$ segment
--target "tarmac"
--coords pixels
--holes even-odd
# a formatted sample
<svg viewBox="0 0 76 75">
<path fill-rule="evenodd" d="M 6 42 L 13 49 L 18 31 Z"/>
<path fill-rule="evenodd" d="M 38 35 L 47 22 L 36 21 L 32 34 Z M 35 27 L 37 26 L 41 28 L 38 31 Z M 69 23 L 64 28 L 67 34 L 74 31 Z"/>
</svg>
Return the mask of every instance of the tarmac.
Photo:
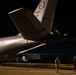
<svg viewBox="0 0 76 75">
<path fill-rule="evenodd" d="M 20 62 L 8 62 L 4 63 L 1 63 L 1 66 L 8 66 L 13 67 L 17 67 L 30 68 L 42 68 L 51 69 L 55 69 L 55 64 L 51 63 L 32 63 Z M 68 70 L 73 70 L 73 65 L 71 64 L 60 64 L 59 69 Z"/>
<path fill-rule="evenodd" d="M 54 75 L 52 74 L 56 75 L 58 74 L 61 75 L 71 75 L 76 74 L 76 73 L 73 72 L 73 65 L 71 64 L 60 64 L 59 69 L 59 73 L 56 73 L 55 66 L 55 64 L 51 63 L 34 63 L 20 62 L 4 62 L 6 63 L 1 63 L 0 66 L 0 75 L 6 75 L 4 74 L 9 75 L 23 75 L 21 74 L 26 75 Z"/>
</svg>

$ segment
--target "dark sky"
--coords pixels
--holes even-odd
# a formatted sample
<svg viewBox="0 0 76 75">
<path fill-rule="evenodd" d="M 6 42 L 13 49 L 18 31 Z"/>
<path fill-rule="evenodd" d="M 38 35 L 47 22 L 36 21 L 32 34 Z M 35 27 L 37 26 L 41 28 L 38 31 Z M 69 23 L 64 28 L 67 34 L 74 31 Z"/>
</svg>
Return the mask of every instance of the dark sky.
<svg viewBox="0 0 76 75">
<path fill-rule="evenodd" d="M 33 12 L 35 9 L 40 0 L 2 0 L 0 3 L 0 37 L 4 37 L 18 34 L 18 32 L 15 26 L 11 20 L 8 14 L 8 12 L 9 12 L 13 10 L 21 7 L 25 7 L 29 9 Z M 75 7 L 76 7 L 75 0 L 59 0 L 57 6 L 55 18 L 54 22 L 54 26 L 60 27 L 62 31 L 70 33 L 70 34 L 75 36 L 76 34 L 76 30 L 75 26 L 76 24 L 75 20 L 76 16 L 76 12 Z"/>
<path fill-rule="evenodd" d="M 8 14 L 8 12 L 9 12 L 18 8 L 22 7 L 26 7 L 32 11 L 32 13 L 35 9 L 37 5 L 40 0 L 2 0 L 0 3 L 0 37 L 4 37 L 18 34 L 18 32 L 15 26 L 11 20 Z"/>
</svg>

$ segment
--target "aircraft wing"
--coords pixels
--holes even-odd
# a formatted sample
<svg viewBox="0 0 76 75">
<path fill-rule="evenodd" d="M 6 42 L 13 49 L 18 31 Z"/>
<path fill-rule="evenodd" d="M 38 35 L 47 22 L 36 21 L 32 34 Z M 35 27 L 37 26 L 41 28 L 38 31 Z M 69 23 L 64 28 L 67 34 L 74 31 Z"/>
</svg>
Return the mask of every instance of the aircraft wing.
<svg viewBox="0 0 76 75">
<path fill-rule="evenodd" d="M 44 48 L 44 46 L 50 45 L 51 46 L 55 44 L 55 45 L 62 44 L 65 46 L 67 43 L 67 46 L 69 42 L 70 46 L 72 46 L 72 44 L 76 43 L 76 38 L 74 37 L 67 36 L 69 37 L 64 37 L 59 39 L 53 40 L 49 40 L 48 38 L 49 42 L 47 43 L 42 43 L 38 45 L 28 49 L 24 50 L 21 51 L 16 54 L 19 55 L 27 53 L 25 52 L 29 52 L 29 51 L 38 49 L 42 47 Z"/>
</svg>

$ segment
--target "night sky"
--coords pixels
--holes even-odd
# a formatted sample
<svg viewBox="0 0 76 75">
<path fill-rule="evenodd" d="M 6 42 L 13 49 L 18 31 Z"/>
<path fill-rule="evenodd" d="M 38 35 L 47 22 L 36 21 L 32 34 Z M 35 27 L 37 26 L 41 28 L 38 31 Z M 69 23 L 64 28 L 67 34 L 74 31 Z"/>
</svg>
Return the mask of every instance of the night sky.
<svg viewBox="0 0 76 75">
<path fill-rule="evenodd" d="M 19 33 L 16 28 L 9 16 L 8 13 L 9 12 L 16 9 L 21 7 L 25 7 L 29 9 L 33 12 L 38 4 L 40 0 L 2 0 L 0 3 L 0 37 L 12 36 L 18 34 Z M 75 0 L 59 0 L 57 6 L 55 17 L 54 24 L 54 26 L 60 27 L 60 29 L 64 32 L 66 32 L 73 36 L 76 36 L 76 29 L 75 24 L 76 26 L 76 20 L 75 22 L 76 18 L 75 20 L 76 16 L 76 12 L 75 8 L 76 10 L 75 6 L 76 8 Z"/>
</svg>

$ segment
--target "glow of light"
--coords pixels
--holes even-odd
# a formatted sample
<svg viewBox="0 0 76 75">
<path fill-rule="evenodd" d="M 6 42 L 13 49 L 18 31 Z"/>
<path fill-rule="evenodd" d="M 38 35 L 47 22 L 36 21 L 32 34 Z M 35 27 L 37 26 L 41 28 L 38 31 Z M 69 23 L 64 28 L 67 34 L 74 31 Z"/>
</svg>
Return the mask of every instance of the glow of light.
<svg viewBox="0 0 76 75">
<path fill-rule="evenodd" d="M 35 49 L 42 46 L 46 45 L 46 43 L 42 43 L 42 44 L 36 46 L 28 49 L 26 50 L 21 51 L 17 54 L 19 54 L 29 51 L 33 49 Z"/>
<path fill-rule="evenodd" d="M 9 40 L 7 40 L 6 39 L 5 44 L 10 44 L 20 42 L 20 40 L 23 40 L 23 38 L 18 38 L 20 39 L 15 39 L 11 40 L 13 39 Z M 25 41 L 26 41 L 26 40 L 25 39 Z"/>
<path fill-rule="evenodd" d="M 13 39 L 4 41 L 4 44 L 8 44 L 17 43 L 28 43 L 35 42 L 35 41 L 23 39 L 24 38 L 20 38 L 18 39 Z"/>
<path fill-rule="evenodd" d="M 20 8 L 15 10 L 14 10 L 8 13 L 9 14 L 13 13 L 22 9 L 24 8 Z"/>
</svg>

